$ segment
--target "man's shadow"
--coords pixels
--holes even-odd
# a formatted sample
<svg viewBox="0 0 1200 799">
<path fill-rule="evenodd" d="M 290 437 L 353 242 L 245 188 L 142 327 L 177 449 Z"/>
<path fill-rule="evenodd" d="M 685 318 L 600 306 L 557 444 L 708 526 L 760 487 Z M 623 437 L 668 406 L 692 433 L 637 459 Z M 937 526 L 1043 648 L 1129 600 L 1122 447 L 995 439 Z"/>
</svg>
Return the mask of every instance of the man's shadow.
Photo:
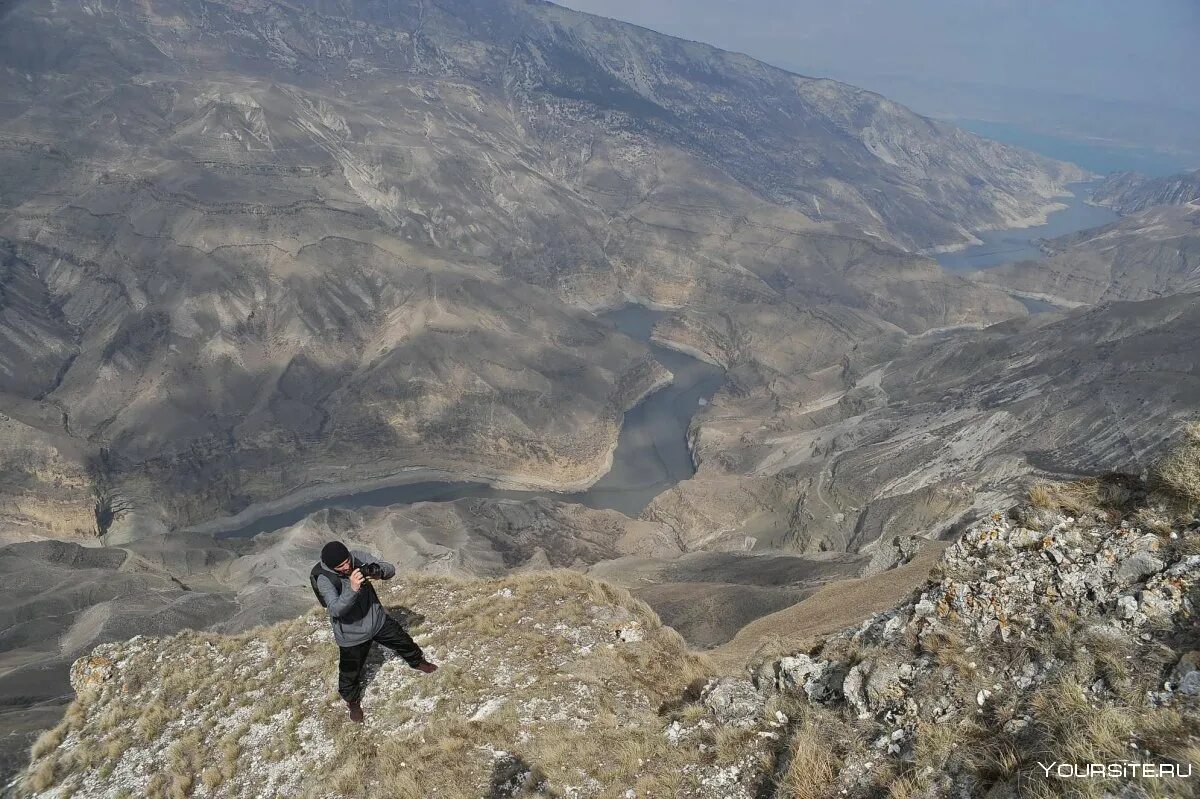
<svg viewBox="0 0 1200 799">
<path fill-rule="evenodd" d="M 374 680 L 385 663 L 391 660 L 399 659 L 399 655 L 392 650 L 374 642 L 370 649 L 365 663 L 361 680 L 362 692 L 365 695 L 370 685 Z M 420 625 L 425 619 L 424 615 L 404 606 L 396 606 L 389 608 L 385 608 L 386 612 L 396 620 L 405 631 L 411 636 L 414 629 Z"/>
</svg>

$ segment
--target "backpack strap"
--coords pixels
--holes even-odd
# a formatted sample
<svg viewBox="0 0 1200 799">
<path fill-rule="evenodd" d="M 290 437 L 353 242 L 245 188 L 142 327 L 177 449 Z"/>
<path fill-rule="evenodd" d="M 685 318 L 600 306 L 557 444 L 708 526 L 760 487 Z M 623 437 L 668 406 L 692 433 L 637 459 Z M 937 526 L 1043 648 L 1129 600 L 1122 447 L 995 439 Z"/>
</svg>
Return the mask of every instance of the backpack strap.
<svg viewBox="0 0 1200 799">
<path fill-rule="evenodd" d="M 310 585 L 318 601 L 322 607 L 327 607 L 324 596 L 320 592 L 317 582 L 319 576 L 324 575 L 330 582 L 336 591 L 340 594 L 341 590 L 341 580 L 331 573 L 319 560 L 312 568 L 310 572 Z"/>
</svg>

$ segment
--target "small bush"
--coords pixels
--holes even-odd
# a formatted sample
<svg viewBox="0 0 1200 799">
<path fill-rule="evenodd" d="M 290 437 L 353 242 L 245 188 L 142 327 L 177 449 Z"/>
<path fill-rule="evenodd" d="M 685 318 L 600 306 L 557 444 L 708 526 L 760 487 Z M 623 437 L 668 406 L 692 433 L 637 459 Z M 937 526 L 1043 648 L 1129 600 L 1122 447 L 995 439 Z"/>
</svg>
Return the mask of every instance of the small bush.
<svg viewBox="0 0 1200 799">
<path fill-rule="evenodd" d="M 56 780 L 56 762 L 54 758 L 46 758 L 33 769 L 28 779 L 28 785 L 33 791 L 38 792 L 46 790 L 55 784 Z"/>
</svg>

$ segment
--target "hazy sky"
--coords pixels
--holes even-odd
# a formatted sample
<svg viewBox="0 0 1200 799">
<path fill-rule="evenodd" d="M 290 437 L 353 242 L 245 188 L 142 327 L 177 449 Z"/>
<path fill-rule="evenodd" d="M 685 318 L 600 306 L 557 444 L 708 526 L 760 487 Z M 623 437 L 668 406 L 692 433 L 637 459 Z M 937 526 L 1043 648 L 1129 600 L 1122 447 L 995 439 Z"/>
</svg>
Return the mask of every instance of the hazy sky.
<svg viewBox="0 0 1200 799">
<path fill-rule="evenodd" d="M 735 50 L 808 74 L 842 77 L 877 74 L 924 80 L 972 82 L 1080 94 L 1107 99 L 1139 100 L 1189 109 L 1200 107 L 1200 0 L 559 0 L 564 5 Z"/>
</svg>

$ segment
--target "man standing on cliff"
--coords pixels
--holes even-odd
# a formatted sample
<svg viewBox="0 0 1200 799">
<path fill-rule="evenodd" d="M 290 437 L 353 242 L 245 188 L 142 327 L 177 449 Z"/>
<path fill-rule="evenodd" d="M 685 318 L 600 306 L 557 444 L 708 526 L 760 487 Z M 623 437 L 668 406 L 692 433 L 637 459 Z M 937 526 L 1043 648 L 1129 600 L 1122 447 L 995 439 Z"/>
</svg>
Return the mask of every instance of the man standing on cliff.
<svg viewBox="0 0 1200 799">
<path fill-rule="evenodd" d="M 361 703 L 363 669 L 373 641 L 392 649 L 413 668 L 427 674 L 437 671 L 437 666 L 427 661 L 420 648 L 397 622 L 384 610 L 370 579 L 388 580 L 395 576 L 395 566 L 361 551 L 350 551 L 341 541 L 332 541 L 323 546 L 320 561 L 311 570 L 310 583 L 318 599 L 328 610 L 334 638 L 340 649 L 338 691 L 348 706 L 351 721 L 361 723 L 364 719 Z"/>
</svg>

